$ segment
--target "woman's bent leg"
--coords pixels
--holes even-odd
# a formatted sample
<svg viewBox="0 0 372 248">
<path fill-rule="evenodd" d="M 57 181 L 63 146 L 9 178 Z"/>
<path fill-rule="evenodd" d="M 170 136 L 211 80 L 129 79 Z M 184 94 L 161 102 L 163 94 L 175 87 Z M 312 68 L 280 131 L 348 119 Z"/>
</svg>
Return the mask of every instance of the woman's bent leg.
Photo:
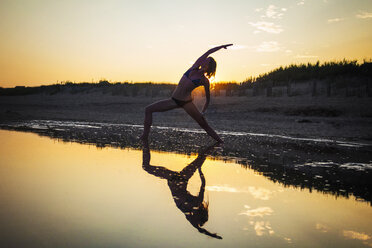
<svg viewBox="0 0 372 248">
<path fill-rule="evenodd" d="M 147 140 L 149 135 L 151 124 L 152 126 L 152 113 L 157 112 L 162 112 L 177 108 L 180 107 L 171 99 L 165 99 L 167 100 L 163 100 L 159 101 L 147 106 L 145 109 L 144 129 L 143 133 L 141 137 L 142 140 Z"/>
<path fill-rule="evenodd" d="M 217 141 L 219 142 L 223 142 L 221 138 L 218 135 L 209 125 L 203 116 L 192 102 L 185 104 L 183 107 L 186 112 L 205 130 L 209 135 Z"/>
</svg>

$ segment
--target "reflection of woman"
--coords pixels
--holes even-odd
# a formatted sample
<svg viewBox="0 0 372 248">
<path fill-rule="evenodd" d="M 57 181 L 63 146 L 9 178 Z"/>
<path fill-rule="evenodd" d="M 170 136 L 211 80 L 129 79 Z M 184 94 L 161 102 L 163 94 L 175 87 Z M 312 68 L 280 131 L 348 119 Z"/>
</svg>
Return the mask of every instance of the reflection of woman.
<svg viewBox="0 0 372 248">
<path fill-rule="evenodd" d="M 150 151 L 147 143 L 145 143 L 143 150 L 143 169 L 149 173 L 163 179 L 166 179 L 176 205 L 185 215 L 186 219 L 200 232 L 215 238 L 222 239 L 219 235 L 211 233 L 202 227 L 208 219 L 208 203 L 204 201 L 205 183 L 204 175 L 201 170 L 201 168 L 206 158 L 205 153 L 211 150 L 213 146 L 209 147 L 200 153 L 196 159 L 182 170 L 183 171 L 177 172 L 173 171 L 160 166 L 156 166 L 150 165 Z M 187 190 L 187 185 L 190 178 L 191 178 L 197 169 L 199 173 L 201 181 L 201 187 L 197 196 L 192 195 Z"/>
<path fill-rule="evenodd" d="M 204 54 L 184 73 L 171 97 L 171 98 L 159 101 L 146 107 L 144 125 L 144 130 L 141 139 L 145 142 L 148 138 L 152 121 L 152 112 L 162 112 L 178 108 L 182 108 L 214 139 L 219 142 L 223 142 L 222 141 L 215 131 L 211 128 L 203 116 L 209 104 L 210 98 L 210 89 L 209 78 L 215 75 L 216 67 L 216 61 L 211 57 L 207 57 L 211 54 L 221 49 L 233 45 L 229 44 L 216 47 L 209 50 Z M 206 94 L 206 101 L 201 114 L 192 102 L 191 93 L 193 90 L 199 86 L 203 86 Z"/>
</svg>

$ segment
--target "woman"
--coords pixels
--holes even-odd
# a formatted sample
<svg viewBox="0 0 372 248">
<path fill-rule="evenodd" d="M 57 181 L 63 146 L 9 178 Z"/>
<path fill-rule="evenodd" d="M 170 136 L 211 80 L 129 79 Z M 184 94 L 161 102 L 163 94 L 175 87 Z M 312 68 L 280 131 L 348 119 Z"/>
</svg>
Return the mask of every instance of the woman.
<svg viewBox="0 0 372 248">
<path fill-rule="evenodd" d="M 219 142 L 223 142 L 216 132 L 210 127 L 203 116 L 210 102 L 210 87 L 209 78 L 215 75 L 216 67 L 216 61 L 211 57 L 207 57 L 211 54 L 221 49 L 233 45 L 231 44 L 227 44 L 210 49 L 195 62 L 190 69 L 185 72 L 170 99 L 162 100 L 152 104 L 146 107 L 145 111 L 144 130 L 141 138 L 143 141 L 147 141 L 152 123 L 152 113 L 157 112 L 162 112 L 178 108 L 182 108 L 214 139 Z M 206 98 L 206 101 L 201 113 L 192 102 L 191 93 L 193 90 L 200 86 L 204 86 Z"/>
<path fill-rule="evenodd" d="M 166 179 L 174 201 L 176 205 L 184 214 L 186 218 L 194 228 L 195 227 L 200 233 L 219 239 L 223 238 L 216 233 L 212 233 L 202 227 L 208 220 L 208 209 L 209 203 L 204 200 L 204 196 L 206 181 L 201 168 L 208 154 L 214 149 L 215 145 L 202 148 L 199 153 L 197 158 L 179 172 L 173 171 L 161 166 L 150 165 L 151 158 L 148 143 L 144 142 L 143 153 L 143 168 L 146 172 L 162 179 Z M 187 189 L 188 184 L 190 179 L 194 174 L 198 170 L 201 182 L 200 190 L 197 196 L 192 195 Z"/>
</svg>

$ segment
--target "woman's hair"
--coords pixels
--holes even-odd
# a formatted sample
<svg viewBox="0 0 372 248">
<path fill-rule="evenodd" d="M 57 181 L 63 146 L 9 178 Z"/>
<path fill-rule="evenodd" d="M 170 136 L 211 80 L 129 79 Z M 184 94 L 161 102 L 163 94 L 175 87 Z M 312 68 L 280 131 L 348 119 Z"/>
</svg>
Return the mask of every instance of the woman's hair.
<svg viewBox="0 0 372 248">
<path fill-rule="evenodd" d="M 212 57 L 208 57 L 209 59 L 208 67 L 206 71 L 206 74 L 208 78 L 210 78 L 215 75 L 216 71 L 216 64 L 217 66 L 215 59 Z"/>
</svg>

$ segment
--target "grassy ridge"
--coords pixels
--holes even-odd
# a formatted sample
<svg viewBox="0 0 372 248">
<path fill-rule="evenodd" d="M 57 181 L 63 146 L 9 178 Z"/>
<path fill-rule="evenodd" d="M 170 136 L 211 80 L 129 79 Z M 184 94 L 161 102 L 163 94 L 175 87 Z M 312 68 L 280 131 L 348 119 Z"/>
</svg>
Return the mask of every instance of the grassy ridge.
<svg viewBox="0 0 372 248">
<path fill-rule="evenodd" d="M 316 79 L 323 79 L 332 77 L 347 76 L 356 76 L 360 77 L 367 76 L 372 77 L 372 63 L 365 61 L 361 64 L 358 64 L 357 60 L 343 60 L 336 62 L 326 62 L 321 65 L 319 61 L 314 64 L 309 63 L 305 64 L 292 64 L 288 66 L 282 67 L 277 68 L 267 73 L 259 75 L 257 78 L 249 78 L 242 83 L 248 83 L 261 82 L 271 80 L 278 82 L 291 80 L 300 81 Z"/>
<path fill-rule="evenodd" d="M 320 63 L 294 64 L 287 66 L 277 68 L 267 73 L 259 75 L 258 77 L 251 77 L 240 83 L 234 82 L 223 82 L 213 83 L 211 87 L 212 93 L 216 96 L 220 95 L 220 91 L 225 91 L 225 96 L 234 95 L 246 95 L 245 90 L 255 88 L 262 88 L 282 86 L 286 86 L 290 83 L 294 83 L 315 80 L 321 80 L 331 82 L 336 88 L 345 87 L 349 84 L 354 84 L 369 85 L 372 77 L 372 63 L 366 61 L 359 63 L 355 60 L 343 60 L 341 61 Z M 0 95 L 19 95 L 38 94 L 42 93 L 51 95 L 59 93 L 69 93 L 73 94 L 99 92 L 106 94 L 129 96 L 134 96 L 141 95 L 154 97 L 159 96 L 168 96 L 176 88 L 175 84 L 165 83 L 133 83 L 123 82 L 111 83 L 106 80 L 102 80 L 97 83 L 73 83 L 68 81 L 57 84 L 43 86 L 31 87 L 18 86 L 13 88 L 0 88 Z"/>
<path fill-rule="evenodd" d="M 149 82 L 150 83 L 119 83 L 111 83 L 105 80 L 102 80 L 97 83 L 80 83 L 64 82 L 60 84 L 56 84 L 43 86 L 31 87 L 19 86 L 12 88 L 0 88 L 0 95 L 12 96 L 17 95 L 44 94 L 55 95 L 53 94 L 64 93 L 74 94 L 87 93 L 97 93 L 99 92 L 105 94 L 128 96 L 136 96 L 140 94 L 142 95 L 154 97 L 166 94 L 167 96 L 175 89 L 176 85 L 174 84 L 166 84 L 168 83 L 157 84 Z"/>
</svg>

